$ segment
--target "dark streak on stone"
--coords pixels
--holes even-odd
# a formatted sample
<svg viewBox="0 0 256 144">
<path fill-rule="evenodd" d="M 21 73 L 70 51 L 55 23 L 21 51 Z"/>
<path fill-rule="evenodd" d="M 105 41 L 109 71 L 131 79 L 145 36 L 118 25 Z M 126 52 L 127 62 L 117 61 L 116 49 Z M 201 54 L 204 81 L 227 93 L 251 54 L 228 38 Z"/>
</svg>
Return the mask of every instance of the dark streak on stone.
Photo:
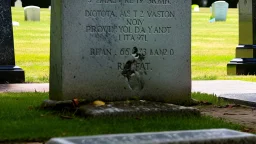
<svg viewBox="0 0 256 144">
<path fill-rule="evenodd" d="M 127 79 L 129 87 L 129 88 L 133 90 L 136 89 L 142 90 L 144 87 L 144 81 L 143 81 L 141 72 L 140 72 L 136 69 L 136 65 L 138 61 L 142 61 L 141 62 L 145 59 L 145 55 L 138 53 L 138 49 L 137 47 L 133 47 L 132 54 L 133 58 L 130 60 L 128 60 L 124 66 L 123 71 L 120 73 Z M 135 80 L 135 85 L 131 80 L 133 76 L 133 80 L 134 82 Z"/>
</svg>

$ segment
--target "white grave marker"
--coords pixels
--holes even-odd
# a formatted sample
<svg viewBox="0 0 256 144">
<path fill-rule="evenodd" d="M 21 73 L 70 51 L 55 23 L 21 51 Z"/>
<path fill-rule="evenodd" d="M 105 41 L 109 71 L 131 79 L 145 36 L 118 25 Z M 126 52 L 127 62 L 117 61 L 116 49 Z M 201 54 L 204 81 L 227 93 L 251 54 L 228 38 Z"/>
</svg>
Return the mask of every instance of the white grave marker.
<svg viewBox="0 0 256 144">
<path fill-rule="evenodd" d="M 19 22 L 13 21 L 12 20 L 12 25 L 15 26 L 19 26 Z"/>
<path fill-rule="evenodd" d="M 217 1 L 213 3 L 212 6 L 212 15 L 215 19 L 217 21 L 226 21 L 227 13 L 229 5 L 227 2 L 223 1 Z"/>
<path fill-rule="evenodd" d="M 34 6 L 28 6 L 24 8 L 24 11 L 25 21 L 40 21 L 40 7 Z"/>
<path fill-rule="evenodd" d="M 21 8 L 22 7 L 22 3 L 21 0 L 17 0 L 15 3 L 15 7 L 20 7 Z"/>
</svg>

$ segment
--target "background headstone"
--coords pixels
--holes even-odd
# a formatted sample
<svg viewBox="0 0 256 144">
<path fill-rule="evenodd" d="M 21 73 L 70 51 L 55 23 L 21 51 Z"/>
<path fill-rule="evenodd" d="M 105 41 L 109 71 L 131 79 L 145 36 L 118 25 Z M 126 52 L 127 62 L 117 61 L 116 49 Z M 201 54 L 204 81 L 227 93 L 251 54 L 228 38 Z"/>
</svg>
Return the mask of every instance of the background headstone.
<svg viewBox="0 0 256 144">
<path fill-rule="evenodd" d="M 21 0 L 17 0 L 15 3 L 15 7 L 22 7 L 22 3 Z"/>
<path fill-rule="evenodd" d="M 126 100 L 133 97 L 149 100 L 169 102 L 183 104 L 188 103 L 191 99 L 191 1 L 185 0 L 173 0 L 162 2 L 153 0 L 151 4 L 146 1 L 120 1 L 106 2 L 78 0 L 73 1 L 69 0 L 52 1 L 53 9 L 51 15 L 51 46 L 50 69 L 50 99 L 55 100 L 69 100 L 75 98 L 82 98 L 90 101 L 99 99 L 109 101 Z"/>
<path fill-rule="evenodd" d="M 24 11 L 25 21 L 40 21 L 40 7 L 34 6 L 28 6 L 24 8 Z"/>
<path fill-rule="evenodd" d="M 193 4 L 192 7 L 192 11 L 197 12 L 201 11 L 200 10 L 199 5 Z"/>
<path fill-rule="evenodd" d="M 14 26 L 19 26 L 19 22 L 13 21 L 12 24 Z"/>
<path fill-rule="evenodd" d="M 11 1 L 9 0 L 0 0 L 0 83 L 9 83 L 24 82 L 25 80 L 24 71 L 20 68 L 16 66 L 15 65 L 14 45 L 13 34 L 12 20 L 11 13 L 11 4 L 10 6 Z"/>
<path fill-rule="evenodd" d="M 255 75 L 256 73 L 256 16 L 255 18 L 256 10 L 256 1 L 254 0 L 239 0 L 239 44 L 236 48 L 236 58 L 230 61 L 227 65 L 227 74 L 230 75 Z"/>
<path fill-rule="evenodd" d="M 213 3 L 212 6 L 212 15 L 215 19 L 217 21 L 226 21 L 227 14 L 229 5 L 226 1 L 217 1 Z"/>
<path fill-rule="evenodd" d="M 94 136 L 75 137 L 53 138 L 45 144 L 242 144 L 240 143 L 246 144 L 250 144 L 255 143 L 256 139 L 256 135 L 232 130 L 224 129 L 209 129 L 207 130 L 195 130 L 181 131 L 159 132 L 145 133 L 123 134 L 102 135 Z"/>
</svg>

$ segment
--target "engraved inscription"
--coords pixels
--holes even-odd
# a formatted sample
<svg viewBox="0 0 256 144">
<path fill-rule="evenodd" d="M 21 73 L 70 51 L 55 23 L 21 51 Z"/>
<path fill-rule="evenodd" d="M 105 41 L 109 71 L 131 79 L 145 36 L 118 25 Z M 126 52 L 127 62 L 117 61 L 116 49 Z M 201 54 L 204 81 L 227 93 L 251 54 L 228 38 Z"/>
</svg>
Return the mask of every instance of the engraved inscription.
<svg viewBox="0 0 256 144">
<path fill-rule="evenodd" d="M 144 86 L 143 76 L 149 72 L 153 71 L 154 66 L 151 64 L 150 57 L 164 57 L 162 58 L 175 56 L 175 50 L 171 47 L 153 47 L 149 44 L 148 47 L 138 46 L 132 46 L 128 45 L 126 48 L 125 43 L 134 43 L 135 45 L 139 43 L 150 43 L 159 42 L 165 37 L 171 37 L 171 35 L 175 26 L 165 21 L 170 19 L 174 21 L 176 20 L 176 14 L 174 10 L 166 8 L 162 9 L 162 6 L 174 4 L 172 0 L 94 0 L 88 0 L 88 5 L 84 10 L 84 18 L 92 23 L 85 23 L 84 28 L 85 33 L 90 37 L 98 40 L 99 41 L 106 41 L 107 37 L 111 37 L 110 39 L 125 45 L 119 47 L 113 46 L 107 46 L 109 45 L 91 47 L 88 51 L 89 55 L 95 57 L 121 57 L 124 61 L 116 61 L 116 69 L 121 72 L 131 90 L 141 90 Z M 147 9 L 143 8 L 143 10 L 134 5 L 142 5 L 149 8 Z M 124 5 L 131 6 L 131 8 L 116 8 L 124 6 Z M 159 23 L 151 22 L 153 21 L 159 21 Z M 119 22 L 113 22 L 117 20 Z M 109 44 L 112 43 L 108 41 Z"/>
</svg>

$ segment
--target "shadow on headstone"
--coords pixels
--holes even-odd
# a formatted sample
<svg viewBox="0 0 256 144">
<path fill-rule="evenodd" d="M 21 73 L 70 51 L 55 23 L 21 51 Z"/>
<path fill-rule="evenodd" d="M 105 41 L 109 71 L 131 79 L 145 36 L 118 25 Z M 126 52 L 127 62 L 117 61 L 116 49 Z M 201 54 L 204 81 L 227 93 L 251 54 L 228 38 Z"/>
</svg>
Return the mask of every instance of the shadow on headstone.
<svg viewBox="0 0 256 144">
<path fill-rule="evenodd" d="M 23 70 L 19 67 L 15 65 L 14 45 L 13 36 L 12 18 L 11 15 L 11 1 L 9 0 L 0 0 L 0 83 L 20 83 L 25 82 L 25 74 Z"/>
</svg>

